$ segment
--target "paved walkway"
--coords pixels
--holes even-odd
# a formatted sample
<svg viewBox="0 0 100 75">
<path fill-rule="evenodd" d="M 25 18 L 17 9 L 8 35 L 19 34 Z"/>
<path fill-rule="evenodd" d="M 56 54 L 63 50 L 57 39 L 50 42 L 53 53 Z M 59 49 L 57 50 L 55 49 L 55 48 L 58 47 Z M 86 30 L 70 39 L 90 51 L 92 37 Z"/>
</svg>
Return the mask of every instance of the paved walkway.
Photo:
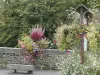
<svg viewBox="0 0 100 75">
<path fill-rule="evenodd" d="M 34 74 L 28 74 L 25 72 L 12 73 L 12 71 L 10 70 L 4 70 L 0 69 L 0 75 L 61 75 L 58 71 L 54 71 L 46 70 L 36 70 L 32 73 Z"/>
</svg>

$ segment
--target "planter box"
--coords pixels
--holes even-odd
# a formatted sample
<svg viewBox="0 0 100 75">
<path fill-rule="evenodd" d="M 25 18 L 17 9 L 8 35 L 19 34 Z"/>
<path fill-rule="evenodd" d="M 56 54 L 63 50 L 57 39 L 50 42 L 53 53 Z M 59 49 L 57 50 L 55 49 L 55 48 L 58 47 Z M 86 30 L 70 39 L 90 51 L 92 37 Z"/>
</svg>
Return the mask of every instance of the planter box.
<svg viewBox="0 0 100 75">
<path fill-rule="evenodd" d="M 7 64 L 7 69 L 14 70 L 15 72 L 20 71 L 26 71 L 32 73 L 34 69 L 34 66 L 33 65 L 29 65 L 17 64 Z"/>
</svg>

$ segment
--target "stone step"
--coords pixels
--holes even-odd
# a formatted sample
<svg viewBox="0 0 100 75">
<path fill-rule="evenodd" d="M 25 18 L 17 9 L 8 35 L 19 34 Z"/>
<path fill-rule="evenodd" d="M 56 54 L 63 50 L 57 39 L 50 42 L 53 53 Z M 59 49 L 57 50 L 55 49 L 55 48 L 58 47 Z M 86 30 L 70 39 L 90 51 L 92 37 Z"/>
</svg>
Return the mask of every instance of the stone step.
<svg viewBox="0 0 100 75">
<path fill-rule="evenodd" d="M 7 69 L 13 70 L 17 70 L 28 71 L 33 71 L 34 70 L 34 66 L 33 65 L 29 65 L 17 64 L 7 64 Z"/>
</svg>

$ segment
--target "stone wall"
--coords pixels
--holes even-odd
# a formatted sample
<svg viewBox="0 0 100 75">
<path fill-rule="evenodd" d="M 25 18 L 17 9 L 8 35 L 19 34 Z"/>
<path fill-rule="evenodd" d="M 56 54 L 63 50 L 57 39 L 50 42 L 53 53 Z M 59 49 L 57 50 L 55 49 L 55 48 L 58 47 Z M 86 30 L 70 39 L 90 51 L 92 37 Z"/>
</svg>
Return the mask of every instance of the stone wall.
<svg viewBox="0 0 100 75">
<path fill-rule="evenodd" d="M 0 47 L 0 68 L 6 68 L 6 67 L 8 63 L 13 63 L 11 64 L 16 63 L 18 63 L 20 59 L 19 60 L 20 56 L 20 50 L 22 49 L 18 48 L 12 48 L 4 47 Z"/>
<path fill-rule="evenodd" d="M 67 53 L 65 52 L 60 52 L 59 50 L 55 49 L 46 49 L 44 53 L 44 55 L 41 59 L 36 62 L 35 67 L 35 68 L 42 69 L 57 69 L 55 63 L 56 65 L 57 60 L 58 62 L 57 56 L 59 58 L 61 56 Z"/>
<path fill-rule="evenodd" d="M 20 48 L 14 48 L 4 47 L 0 47 L 0 68 L 6 68 L 7 66 L 7 64 L 15 64 L 13 63 L 18 64 L 27 64 L 25 65 L 29 64 L 33 64 L 25 61 L 24 60 L 24 55 L 27 54 L 25 51 Z M 40 58 L 36 61 L 35 68 L 36 69 L 56 69 L 55 62 L 56 64 L 57 60 L 56 58 L 65 54 L 67 53 L 65 52 L 60 52 L 59 50 L 55 49 L 46 49 L 43 55 L 44 56 Z"/>
</svg>

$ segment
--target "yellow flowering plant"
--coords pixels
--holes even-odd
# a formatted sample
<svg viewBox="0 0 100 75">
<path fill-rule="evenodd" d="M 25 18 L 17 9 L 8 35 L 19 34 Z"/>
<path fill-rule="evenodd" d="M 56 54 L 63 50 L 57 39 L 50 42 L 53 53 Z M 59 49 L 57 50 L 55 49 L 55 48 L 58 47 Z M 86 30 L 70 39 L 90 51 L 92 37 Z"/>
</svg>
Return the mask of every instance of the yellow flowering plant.
<svg viewBox="0 0 100 75">
<path fill-rule="evenodd" d="M 31 38 L 29 38 L 31 37 L 25 34 L 20 38 L 19 43 L 23 42 L 22 43 L 22 48 L 28 49 L 27 50 L 28 52 L 32 52 L 33 48 L 32 44 L 36 42 L 33 42 Z M 24 46 L 25 46 L 25 47 L 24 48 Z"/>
<path fill-rule="evenodd" d="M 49 41 L 45 38 L 43 39 L 42 39 L 39 41 L 38 42 L 39 47 L 43 49 L 48 47 Z"/>
</svg>

